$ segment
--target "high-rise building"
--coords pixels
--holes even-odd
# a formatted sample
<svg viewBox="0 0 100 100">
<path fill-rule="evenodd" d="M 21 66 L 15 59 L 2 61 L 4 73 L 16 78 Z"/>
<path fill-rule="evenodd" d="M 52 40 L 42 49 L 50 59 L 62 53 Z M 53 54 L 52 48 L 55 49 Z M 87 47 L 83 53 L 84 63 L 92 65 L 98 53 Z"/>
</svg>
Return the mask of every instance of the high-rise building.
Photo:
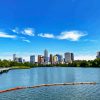
<svg viewBox="0 0 100 100">
<path fill-rule="evenodd" d="M 62 55 L 56 54 L 56 55 L 58 58 L 58 63 L 60 63 L 64 60 L 63 59 Z"/>
<path fill-rule="evenodd" d="M 18 61 L 19 63 L 23 63 L 23 59 L 20 57 L 19 56 Z"/>
<path fill-rule="evenodd" d="M 65 55 L 65 63 L 72 63 L 70 62 L 74 61 L 74 54 L 69 52 L 66 52 Z"/>
<path fill-rule="evenodd" d="M 53 64 L 53 55 L 51 53 L 50 56 L 49 60 L 50 64 Z"/>
<path fill-rule="evenodd" d="M 42 55 L 38 55 L 38 64 L 44 64 L 44 57 Z"/>
<path fill-rule="evenodd" d="M 48 64 L 48 52 L 45 48 L 44 53 L 44 64 Z"/>
<path fill-rule="evenodd" d="M 97 55 L 96 58 L 100 58 L 100 51 L 98 53 L 97 51 Z"/>
<path fill-rule="evenodd" d="M 25 63 L 25 59 L 23 59 L 23 63 Z"/>
<path fill-rule="evenodd" d="M 74 55 L 75 54 L 71 53 L 71 60 L 74 61 Z"/>
<path fill-rule="evenodd" d="M 13 61 L 14 61 L 18 62 L 18 58 L 15 53 L 14 55 L 13 53 Z"/>
<path fill-rule="evenodd" d="M 30 63 L 34 64 L 35 62 L 35 55 L 31 55 L 30 58 Z"/>
<path fill-rule="evenodd" d="M 16 61 L 16 54 L 13 54 L 13 61 Z"/>
<path fill-rule="evenodd" d="M 58 62 L 58 58 L 55 54 L 53 57 L 53 64 L 57 64 Z"/>
</svg>

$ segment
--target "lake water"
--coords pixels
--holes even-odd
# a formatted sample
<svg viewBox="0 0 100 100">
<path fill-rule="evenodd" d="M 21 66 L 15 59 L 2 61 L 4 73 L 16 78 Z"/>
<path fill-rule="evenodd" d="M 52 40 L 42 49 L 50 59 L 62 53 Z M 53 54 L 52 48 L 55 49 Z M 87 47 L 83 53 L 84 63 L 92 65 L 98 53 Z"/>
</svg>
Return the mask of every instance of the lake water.
<svg viewBox="0 0 100 100">
<path fill-rule="evenodd" d="M 48 68 L 46 67 L 39 68 L 27 69 L 23 69 L 11 70 L 7 73 L 1 74 L 0 77 L 0 90 L 3 90 L 16 87 L 19 86 L 30 86 L 44 84 L 60 83 L 71 82 L 95 82 L 100 83 L 100 69 L 98 68 L 76 68 L 54 67 L 53 68 L 51 67 Z M 0 100 L 23 100 L 21 99 L 28 100 L 100 100 L 100 84 L 95 84 L 97 85 L 82 85 L 76 86 L 78 85 L 70 86 L 58 86 L 44 87 L 32 89 L 26 89 L 13 91 L 5 93 L 1 93 L 0 96 Z M 16 95 L 19 98 L 15 99 Z"/>
</svg>

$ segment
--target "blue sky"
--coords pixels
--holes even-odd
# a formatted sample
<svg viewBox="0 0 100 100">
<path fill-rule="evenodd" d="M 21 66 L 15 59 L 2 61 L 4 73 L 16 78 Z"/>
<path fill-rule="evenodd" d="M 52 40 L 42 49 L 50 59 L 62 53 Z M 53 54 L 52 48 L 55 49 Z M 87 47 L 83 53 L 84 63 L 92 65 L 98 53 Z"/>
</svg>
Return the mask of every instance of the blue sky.
<svg viewBox="0 0 100 100">
<path fill-rule="evenodd" d="M 100 50 L 100 46 L 99 42 L 100 38 L 100 5 L 100 0 L 0 0 L 0 52 L 0 58 L 3 59 L 5 58 L 8 59 L 12 58 L 12 54 L 15 53 L 19 56 L 21 56 L 27 59 L 28 59 L 31 54 L 35 54 L 35 55 L 39 54 L 43 54 L 43 51 L 45 48 L 48 49 L 49 53 L 54 53 L 52 54 L 58 53 L 62 54 L 66 52 L 74 52 L 75 56 L 75 59 L 94 59 L 96 55 L 96 52 Z"/>
</svg>

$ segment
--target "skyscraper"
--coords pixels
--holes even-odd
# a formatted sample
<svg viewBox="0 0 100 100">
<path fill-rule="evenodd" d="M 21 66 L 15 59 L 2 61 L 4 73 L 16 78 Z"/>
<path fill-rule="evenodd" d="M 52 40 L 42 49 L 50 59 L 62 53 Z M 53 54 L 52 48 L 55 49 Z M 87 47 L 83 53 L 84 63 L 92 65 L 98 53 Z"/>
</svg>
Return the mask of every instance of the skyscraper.
<svg viewBox="0 0 100 100">
<path fill-rule="evenodd" d="M 75 54 L 71 53 L 71 60 L 74 61 L 74 55 Z"/>
<path fill-rule="evenodd" d="M 56 54 L 56 55 L 58 58 L 58 63 L 61 63 L 63 61 L 62 56 L 63 55 Z"/>
<path fill-rule="evenodd" d="M 58 58 L 55 54 L 53 57 L 53 64 L 57 64 L 58 62 Z"/>
<path fill-rule="evenodd" d="M 54 55 L 50 54 L 50 61 L 49 59 L 51 65 L 52 63 L 53 65 L 53 56 Z"/>
<path fill-rule="evenodd" d="M 74 61 L 74 54 L 69 52 L 66 52 L 65 55 L 65 63 L 72 63 L 70 62 Z"/>
<path fill-rule="evenodd" d="M 13 61 L 16 61 L 16 54 L 13 54 Z"/>
<path fill-rule="evenodd" d="M 13 61 L 19 62 L 17 61 L 19 61 L 17 56 L 15 55 L 17 54 L 13 54 Z"/>
<path fill-rule="evenodd" d="M 22 63 L 23 63 L 23 59 L 20 57 L 19 57 L 17 62 Z"/>
<path fill-rule="evenodd" d="M 38 64 L 44 64 L 44 57 L 42 55 L 38 55 Z"/>
<path fill-rule="evenodd" d="M 45 48 L 44 53 L 44 64 L 48 64 L 48 52 Z"/>
<path fill-rule="evenodd" d="M 35 62 L 35 55 L 31 55 L 30 58 L 30 63 L 34 64 Z"/>
<path fill-rule="evenodd" d="M 100 58 L 100 51 L 98 51 L 97 54 L 96 58 Z"/>
</svg>

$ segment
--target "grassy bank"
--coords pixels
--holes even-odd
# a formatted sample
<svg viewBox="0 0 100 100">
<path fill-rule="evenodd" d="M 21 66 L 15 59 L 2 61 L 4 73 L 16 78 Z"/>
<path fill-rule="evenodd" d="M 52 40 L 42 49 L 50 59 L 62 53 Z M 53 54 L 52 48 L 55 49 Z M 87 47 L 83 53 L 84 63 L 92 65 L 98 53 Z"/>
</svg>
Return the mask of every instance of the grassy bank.
<svg viewBox="0 0 100 100">
<path fill-rule="evenodd" d="M 32 67 L 26 66 L 13 66 L 10 68 L 15 69 L 30 69 Z"/>
</svg>

